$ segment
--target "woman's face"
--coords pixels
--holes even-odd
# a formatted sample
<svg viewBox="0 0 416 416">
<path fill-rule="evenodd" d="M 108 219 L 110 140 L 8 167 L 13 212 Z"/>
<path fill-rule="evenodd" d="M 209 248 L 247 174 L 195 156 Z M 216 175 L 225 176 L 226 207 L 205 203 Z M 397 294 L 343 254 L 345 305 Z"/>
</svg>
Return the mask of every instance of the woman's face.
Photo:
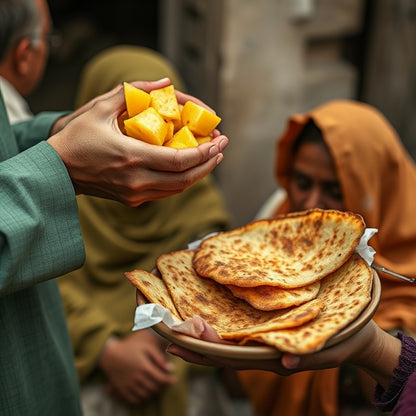
<svg viewBox="0 0 416 416">
<path fill-rule="evenodd" d="M 295 156 L 292 173 L 289 184 L 288 195 L 293 211 L 300 211 L 315 208 L 328 209 L 345 210 L 341 188 L 336 173 L 332 158 L 326 147 L 320 143 L 306 142 L 301 144 Z"/>
</svg>

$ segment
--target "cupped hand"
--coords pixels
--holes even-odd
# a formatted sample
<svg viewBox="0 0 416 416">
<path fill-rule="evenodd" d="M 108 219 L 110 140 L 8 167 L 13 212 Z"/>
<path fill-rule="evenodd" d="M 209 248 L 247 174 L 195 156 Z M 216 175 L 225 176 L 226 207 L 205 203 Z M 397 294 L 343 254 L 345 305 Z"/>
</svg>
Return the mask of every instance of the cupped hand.
<svg viewBox="0 0 416 416">
<path fill-rule="evenodd" d="M 100 359 L 100 367 L 106 375 L 108 380 L 107 391 L 110 394 L 132 405 L 137 405 L 144 401 L 148 400 L 159 393 L 168 385 L 172 385 L 177 381 L 174 372 L 173 366 L 164 353 L 161 341 L 149 330 L 134 331 L 131 335 L 124 339 L 111 339 L 106 346 Z"/>
<path fill-rule="evenodd" d="M 201 365 L 221 367 L 228 367 L 236 370 L 253 369 L 270 371 L 282 375 L 289 375 L 297 372 L 337 367 L 345 363 L 356 365 L 366 371 L 378 382 L 384 386 L 388 384 L 394 369 L 397 365 L 401 347 L 400 341 L 378 327 L 374 321 L 370 320 L 366 325 L 350 337 L 335 345 L 310 354 L 298 355 L 283 353 L 279 359 L 257 360 L 229 359 L 217 357 L 208 357 L 188 350 L 171 343 L 166 350 L 170 353 L 180 357 L 186 361 Z M 211 342 L 226 343 L 205 321 L 198 317 L 194 318 L 171 328 L 179 332 L 203 340 Z"/>
<path fill-rule="evenodd" d="M 281 365 L 280 360 L 276 359 L 264 360 L 256 360 L 234 359 L 219 357 L 207 356 L 196 353 L 174 344 L 169 344 L 166 351 L 171 354 L 179 357 L 188 362 L 201 365 L 217 367 L 224 367 L 231 368 L 235 370 L 254 369 L 273 371 L 283 375 L 287 375 L 295 371 L 289 371 Z M 174 331 L 200 339 L 205 341 L 226 344 L 233 344 L 221 339 L 213 328 L 209 325 L 200 317 L 195 317 L 180 324 L 171 327 Z"/>
<path fill-rule="evenodd" d="M 208 174 L 219 164 L 223 157 L 222 153 L 229 140 L 217 131 L 211 141 L 194 148 L 179 150 L 162 146 L 156 146 L 123 135 L 118 126 L 117 117 L 126 108 L 122 87 L 118 87 L 110 92 L 87 104 L 62 129 L 48 139 L 48 143 L 58 152 L 67 169 L 77 194 L 86 194 L 116 200 L 130 206 L 137 206 L 146 201 L 167 197 L 183 191 Z M 143 83 L 149 88 L 159 88 L 161 83 L 151 83 Z"/>
<path fill-rule="evenodd" d="M 52 127 L 50 134 L 51 136 L 57 133 L 61 130 L 71 121 L 80 115 L 91 109 L 98 101 L 105 100 L 110 97 L 116 92 L 123 89 L 123 85 L 120 84 L 113 89 L 103 94 L 99 95 L 93 99 L 83 105 L 74 111 L 58 119 Z M 164 78 L 157 81 L 137 81 L 133 83 L 136 87 L 148 92 L 154 89 L 162 88 L 170 84 L 169 78 Z"/>
</svg>

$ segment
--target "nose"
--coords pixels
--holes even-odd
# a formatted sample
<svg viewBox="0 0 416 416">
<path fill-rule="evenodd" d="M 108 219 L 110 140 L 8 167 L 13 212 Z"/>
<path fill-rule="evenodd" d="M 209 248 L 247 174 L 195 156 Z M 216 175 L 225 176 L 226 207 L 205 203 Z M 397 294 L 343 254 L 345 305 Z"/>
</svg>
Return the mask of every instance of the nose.
<svg viewBox="0 0 416 416">
<path fill-rule="evenodd" d="M 303 209 L 305 210 L 317 208 L 325 209 L 325 205 L 323 195 L 319 187 L 314 187 L 310 189 L 310 190 L 305 196 L 304 200 L 303 201 Z"/>
</svg>

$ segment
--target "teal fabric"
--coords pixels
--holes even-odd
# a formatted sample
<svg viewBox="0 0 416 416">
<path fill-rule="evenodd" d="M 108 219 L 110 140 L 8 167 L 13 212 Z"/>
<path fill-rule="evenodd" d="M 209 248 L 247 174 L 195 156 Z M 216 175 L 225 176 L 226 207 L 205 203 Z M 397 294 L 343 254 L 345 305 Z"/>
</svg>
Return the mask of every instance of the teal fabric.
<svg viewBox="0 0 416 416">
<path fill-rule="evenodd" d="M 44 113 L 30 121 L 21 123 L 11 129 L 5 112 L 3 100 L 0 93 L 0 329 L 0 415 L 27 416 L 75 416 L 81 414 L 77 379 L 70 342 L 56 281 L 51 279 L 81 266 L 84 260 L 84 249 L 79 225 L 76 200 L 71 182 L 63 163 L 52 147 L 45 140 L 48 136 L 51 125 L 61 114 Z"/>
</svg>

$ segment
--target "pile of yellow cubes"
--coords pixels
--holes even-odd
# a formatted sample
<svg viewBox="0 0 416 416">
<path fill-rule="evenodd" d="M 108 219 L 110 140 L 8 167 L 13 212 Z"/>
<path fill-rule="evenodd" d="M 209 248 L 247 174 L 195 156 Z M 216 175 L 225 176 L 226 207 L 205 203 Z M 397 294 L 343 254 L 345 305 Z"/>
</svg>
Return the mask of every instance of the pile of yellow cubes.
<svg viewBox="0 0 416 416">
<path fill-rule="evenodd" d="M 221 120 L 217 115 L 203 107 L 191 101 L 187 101 L 184 105 L 178 104 L 173 85 L 154 90 L 148 93 L 128 83 L 124 83 L 124 90 L 126 106 L 126 110 L 119 118 L 119 124 L 125 134 L 131 137 L 156 145 L 172 147 L 178 149 L 194 147 L 212 139 L 211 134 Z"/>
</svg>

